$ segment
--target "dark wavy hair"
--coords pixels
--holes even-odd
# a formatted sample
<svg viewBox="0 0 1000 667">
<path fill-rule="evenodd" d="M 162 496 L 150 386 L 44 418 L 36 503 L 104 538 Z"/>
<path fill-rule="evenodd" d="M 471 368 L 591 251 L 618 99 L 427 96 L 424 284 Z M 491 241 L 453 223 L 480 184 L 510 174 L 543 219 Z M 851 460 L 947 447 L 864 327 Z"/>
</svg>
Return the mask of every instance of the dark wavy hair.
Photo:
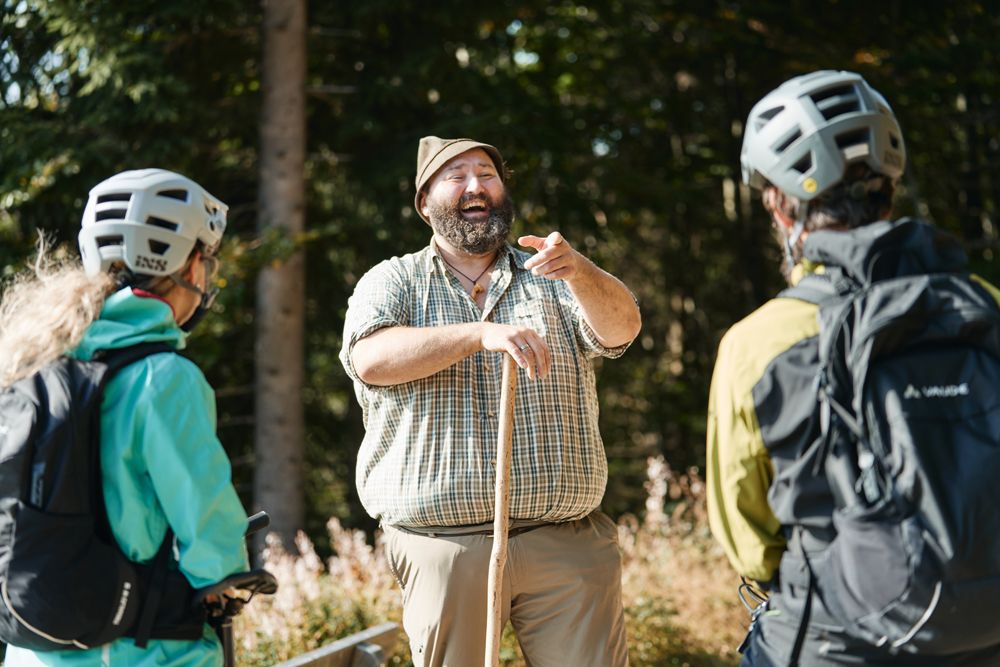
<svg viewBox="0 0 1000 667">
<path fill-rule="evenodd" d="M 806 231 L 815 231 L 825 229 L 851 229 L 885 219 L 891 214 L 893 198 L 895 193 L 895 183 L 889 177 L 875 172 L 865 164 L 857 163 L 848 167 L 842 182 L 808 203 L 805 227 Z"/>
</svg>

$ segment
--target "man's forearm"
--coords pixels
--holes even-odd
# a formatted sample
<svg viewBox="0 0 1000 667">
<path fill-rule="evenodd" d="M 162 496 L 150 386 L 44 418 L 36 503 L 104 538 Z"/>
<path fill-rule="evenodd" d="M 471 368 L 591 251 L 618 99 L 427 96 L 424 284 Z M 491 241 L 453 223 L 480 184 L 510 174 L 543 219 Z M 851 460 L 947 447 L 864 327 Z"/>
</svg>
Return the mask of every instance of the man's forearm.
<svg viewBox="0 0 1000 667">
<path fill-rule="evenodd" d="M 585 260 L 577 275 L 567 282 L 570 290 L 580 305 L 585 319 L 604 346 L 611 348 L 626 344 L 636 337 L 641 327 L 641 318 L 639 309 L 630 291 L 619 279 L 604 271 L 588 260 Z"/>
<path fill-rule="evenodd" d="M 429 327 L 391 327 L 379 330 L 356 342 L 351 353 L 352 363 L 360 378 L 366 383 L 379 386 L 395 385 L 428 377 L 452 365 L 482 349 L 481 323 L 464 323 L 460 324 Z"/>
</svg>

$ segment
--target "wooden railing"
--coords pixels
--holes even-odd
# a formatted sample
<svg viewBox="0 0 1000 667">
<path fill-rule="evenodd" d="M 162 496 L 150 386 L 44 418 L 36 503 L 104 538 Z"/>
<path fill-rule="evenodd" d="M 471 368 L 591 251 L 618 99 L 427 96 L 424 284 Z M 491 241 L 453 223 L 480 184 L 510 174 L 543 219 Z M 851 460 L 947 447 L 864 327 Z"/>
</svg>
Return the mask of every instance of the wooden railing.
<svg viewBox="0 0 1000 667">
<path fill-rule="evenodd" d="M 399 624 L 393 623 L 385 623 L 338 640 L 320 648 L 274 666 L 277 667 L 383 667 L 394 652 L 400 630 Z"/>
</svg>

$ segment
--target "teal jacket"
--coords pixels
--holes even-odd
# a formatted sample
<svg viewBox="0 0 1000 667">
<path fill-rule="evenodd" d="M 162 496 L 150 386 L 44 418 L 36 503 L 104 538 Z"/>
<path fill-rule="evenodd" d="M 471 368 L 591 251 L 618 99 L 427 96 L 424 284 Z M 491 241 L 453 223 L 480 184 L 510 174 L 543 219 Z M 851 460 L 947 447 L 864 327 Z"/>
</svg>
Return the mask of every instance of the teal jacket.
<svg viewBox="0 0 1000 667">
<path fill-rule="evenodd" d="M 248 568 L 244 537 L 248 519 L 231 482 L 230 463 L 217 436 L 214 393 L 197 366 L 180 355 L 160 352 L 124 368 L 108 384 L 103 398 L 101 420 L 101 465 L 105 500 L 113 534 L 124 553 L 133 561 L 146 562 L 155 555 L 169 525 L 176 534 L 178 565 L 193 587 L 203 587 Z M 32 652 L 9 646 L 5 667 L 32 665 L 86 667 L 197 667 L 222 664 L 221 645 L 207 624 L 201 641 L 152 640 L 146 649 L 139 649 L 129 637 L 86 651 Z M 179 350 L 184 347 L 186 334 L 177 326 L 169 305 L 159 299 L 138 297 L 128 287 L 108 297 L 100 317 L 88 329 L 73 356 L 89 360 L 97 350 L 121 348 L 144 342 L 163 342 Z"/>
</svg>

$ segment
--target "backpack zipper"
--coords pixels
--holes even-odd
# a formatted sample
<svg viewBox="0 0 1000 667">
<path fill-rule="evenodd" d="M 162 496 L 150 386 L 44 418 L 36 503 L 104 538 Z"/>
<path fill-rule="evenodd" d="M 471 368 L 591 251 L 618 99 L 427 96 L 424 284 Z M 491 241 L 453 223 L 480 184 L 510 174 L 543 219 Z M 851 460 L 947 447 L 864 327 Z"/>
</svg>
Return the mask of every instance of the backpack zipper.
<svg viewBox="0 0 1000 667">
<path fill-rule="evenodd" d="M 0 591 L 4 605 L 8 608 L 15 619 L 23 626 L 31 632 L 45 639 L 55 643 L 70 646 L 75 646 L 79 648 L 86 649 L 91 648 L 75 640 L 65 640 L 54 637 L 35 627 L 18 614 L 9 597 L 6 578 L 4 578 Z"/>
</svg>

